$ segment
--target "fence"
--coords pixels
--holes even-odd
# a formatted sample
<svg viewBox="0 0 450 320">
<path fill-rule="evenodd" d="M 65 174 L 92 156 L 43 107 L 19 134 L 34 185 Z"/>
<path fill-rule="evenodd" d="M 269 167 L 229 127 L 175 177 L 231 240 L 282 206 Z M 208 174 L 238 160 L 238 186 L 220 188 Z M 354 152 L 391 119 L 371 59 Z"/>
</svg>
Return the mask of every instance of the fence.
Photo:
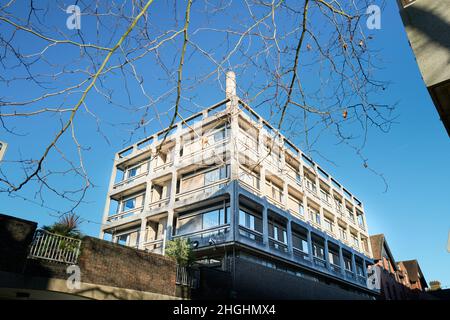
<svg viewBox="0 0 450 320">
<path fill-rule="evenodd" d="M 189 268 L 180 266 L 177 266 L 176 273 L 176 284 L 179 285 L 183 286 L 187 286 L 191 288 L 197 288 L 198 284 L 198 278 L 195 271 Z"/>
<path fill-rule="evenodd" d="M 44 230 L 39 229 L 35 231 L 34 237 L 29 249 L 28 258 L 33 258 L 65 263 L 70 264 L 76 264 L 77 262 L 80 250 L 81 240 L 51 233 Z"/>
</svg>

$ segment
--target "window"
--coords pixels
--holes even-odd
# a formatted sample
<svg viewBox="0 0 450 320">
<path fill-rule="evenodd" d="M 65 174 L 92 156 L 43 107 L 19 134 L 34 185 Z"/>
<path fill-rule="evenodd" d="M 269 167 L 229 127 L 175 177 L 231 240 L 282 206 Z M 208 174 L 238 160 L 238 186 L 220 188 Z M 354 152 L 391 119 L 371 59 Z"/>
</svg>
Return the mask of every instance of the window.
<svg viewBox="0 0 450 320">
<path fill-rule="evenodd" d="M 322 200 L 328 203 L 329 203 L 329 199 L 330 197 L 329 193 L 321 189 L 320 192 L 321 192 L 321 196 Z"/>
<path fill-rule="evenodd" d="M 315 193 L 316 191 L 316 187 L 314 182 L 308 178 L 306 178 L 306 186 L 307 188 Z"/>
<path fill-rule="evenodd" d="M 340 266 L 339 255 L 337 253 L 330 251 L 329 252 L 329 256 L 328 256 L 330 263 L 331 263 L 337 266 Z"/>
<path fill-rule="evenodd" d="M 352 271 L 352 264 L 351 259 L 344 256 L 344 266 L 347 271 Z"/>
<path fill-rule="evenodd" d="M 304 208 L 302 203 L 299 203 L 299 214 L 303 216 L 304 214 Z"/>
<path fill-rule="evenodd" d="M 241 210 L 240 209 L 239 216 L 239 224 L 249 229 L 261 232 L 262 230 L 262 223 L 261 219 L 245 211 Z"/>
<path fill-rule="evenodd" d="M 310 220 L 314 222 L 315 223 L 320 225 L 321 223 L 320 218 L 320 214 L 319 212 L 312 209 L 309 210 L 310 216 Z"/>
<path fill-rule="evenodd" d="M 359 241 L 357 237 L 358 236 L 352 235 L 353 244 L 357 247 L 359 248 Z"/>
<path fill-rule="evenodd" d="M 358 264 L 356 264 L 356 269 L 357 275 L 362 276 L 364 276 L 363 268 L 362 265 Z"/>
<path fill-rule="evenodd" d="M 130 169 L 129 169 L 127 173 L 127 178 L 131 178 L 136 176 L 138 173 L 138 167 L 134 167 Z"/>
<path fill-rule="evenodd" d="M 292 237 L 293 247 L 303 252 L 304 253 L 309 254 L 308 242 L 307 242 L 306 238 L 296 234 L 293 234 Z"/>
<path fill-rule="evenodd" d="M 348 208 L 346 208 L 347 214 L 349 218 L 350 218 L 353 222 L 354 220 L 353 210 Z"/>
<path fill-rule="evenodd" d="M 339 227 L 339 233 L 340 239 L 345 240 L 347 240 L 347 234 L 346 230 L 342 227 Z"/>
<path fill-rule="evenodd" d="M 297 184 L 301 185 L 301 175 L 298 173 L 296 173 L 296 180 Z"/>
<path fill-rule="evenodd" d="M 213 136 L 214 140 L 214 142 L 218 142 L 224 139 L 228 136 L 228 132 L 227 127 L 222 127 L 222 128 L 215 132 Z"/>
<path fill-rule="evenodd" d="M 324 219 L 324 222 L 326 229 L 330 231 L 331 232 L 333 232 L 333 223 L 329 220 L 328 219 Z"/>
<path fill-rule="evenodd" d="M 229 219 L 229 208 L 227 205 L 226 209 L 222 208 L 202 213 L 186 216 L 188 217 L 180 217 L 177 222 L 177 234 L 184 234 L 196 232 L 209 229 L 223 225 L 228 223 Z"/>
<path fill-rule="evenodd" d="M 125 200 L 123 204 L 122 211 L 124 211 L 131 210 L 136 208 L 136 198 L 130 198 L 132 199 Z"/>
<path fill-rule="evenodd" d="M 324 248 L 318 244 L 317 243 L 313 243 L 313 253 L 314 257 L 316 257 L 324 260 Z"/>
<path fill-rule="evenodd" d="M 269 237 L 270 237 L 275 240 L 285 243 L 287 242 L 287 236 L 285 228 L 278 224 L 273 222 L 269 222 Z"/>
<path fill-rule="evenodd" d="M 364 219 L 362 214 L 358 214 L 357 217 L 358 223 L 360 227 L 364 227 Z"/>
</svg>

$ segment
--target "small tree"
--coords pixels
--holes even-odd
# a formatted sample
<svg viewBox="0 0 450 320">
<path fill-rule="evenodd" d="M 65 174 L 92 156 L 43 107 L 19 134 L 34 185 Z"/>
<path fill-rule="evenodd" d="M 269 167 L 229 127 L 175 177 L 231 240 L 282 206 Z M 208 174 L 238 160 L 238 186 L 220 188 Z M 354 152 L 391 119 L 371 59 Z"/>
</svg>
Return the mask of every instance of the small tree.
<svg viewBox="0 0 450 320">
<path fill-rule="evenodd" d="M 81 231 L 79 229 L 80 221 L 80 217 L 73 213 L 71 213 L 61 217 L 57 222 L 50 226 L 44 226 L 43 229 L 49 232 L 64 236 L 78 239 L 82 237 Z"/>
<path fill-rule="evenodd" d="M 177 264 L 184 267 L 189 266 L 194 262 L 194 253 L 189 239 L 176 238 L 176 239 L 167 242 L 166 251 L 167 256 L 174 258 L 177 262 Z"/>
</svg>

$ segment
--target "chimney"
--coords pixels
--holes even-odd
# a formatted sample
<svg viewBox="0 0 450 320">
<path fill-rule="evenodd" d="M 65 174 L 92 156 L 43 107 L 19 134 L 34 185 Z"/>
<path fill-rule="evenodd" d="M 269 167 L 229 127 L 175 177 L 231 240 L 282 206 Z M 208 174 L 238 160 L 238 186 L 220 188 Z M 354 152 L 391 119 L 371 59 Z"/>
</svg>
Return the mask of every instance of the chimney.
<svg viewBox="0 0 450 320">
<path fill-rule="evenodd" d="M 232 71 L 228 71 L 226 74 L 226 97 L 227 99 L 231 99 L 236 96 L 236 77 L 234 72 Z"/>
</svg>

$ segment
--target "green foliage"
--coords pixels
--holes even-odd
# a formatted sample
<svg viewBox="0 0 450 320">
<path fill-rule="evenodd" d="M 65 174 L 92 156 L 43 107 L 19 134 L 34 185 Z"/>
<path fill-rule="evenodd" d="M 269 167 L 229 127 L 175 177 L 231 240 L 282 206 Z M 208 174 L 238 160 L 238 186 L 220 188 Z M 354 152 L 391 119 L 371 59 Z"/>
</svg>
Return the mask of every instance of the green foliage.
<svg viewBox="0 0 450 320">
<path fill-rule="evenodd" d="M 180 266 L 190 266 L 194 261 L 194 253 L 189 239 L 176 238 L 176 239 L 167 242 L 165 251 L 166 255 L 175 259 Z"/>
<path fill-rule="evenodd" d="M 80 239 L 82 235 L 79 229 L 80 217 L 73 213 L 68 214 L 63 216 L 59 220 L 59 221 L 50 226 L 44 226 L 43 229 L 49 232 L 60 235 L 73 238 Z"/>
</svg>

